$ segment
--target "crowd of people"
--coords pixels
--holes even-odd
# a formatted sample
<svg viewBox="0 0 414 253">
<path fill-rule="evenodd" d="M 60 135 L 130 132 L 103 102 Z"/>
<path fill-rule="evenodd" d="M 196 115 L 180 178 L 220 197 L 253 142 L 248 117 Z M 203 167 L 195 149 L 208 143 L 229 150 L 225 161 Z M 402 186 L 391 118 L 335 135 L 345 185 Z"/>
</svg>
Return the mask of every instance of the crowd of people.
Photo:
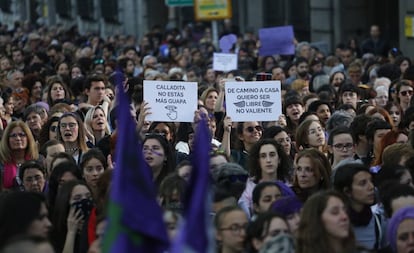
<svg viewBox="0 0 414 253">
<path fill-rule="evenodd" d="M 266 252 L 313 253 L 389 252 L 396 253 L 414 252 L 414 187 L 412 176 L 414 172 L 414 68 L 410 58 L 397 48 L 393 48 L 381 37 L 379 27 L 371 26 L 370 37 L 360 45 L 355 39 L 336 45 L 334 52 L 326 52 L 304 41 L 295 43 L 295 55 L 259 56 L 260 41 L 254 33 L 237 34 L 238 39 L 230 51 L 238 56 L 238 69 L 227 72 L 214 71 L 212 64 L 213 52 L 219 52 L 212 40 L 211 30 L 206 26 L 199 34 L 187 27 L 183 31 L 155 26 L 139 40 L 135 36 L 113 35 L 104 39 L 94 34 L 80 35 L 75 26 L 68 29 L 59 26 L 31 28 L 28 24 L 17 23 L 13 29 L 0 25 L 0 169 L 1 173 L 0 216 L 0 252 L 47 252 L 66 253 L 101 252 L 101 242 L 105 227 L 106 206 L 113 171 L 116 167 L 116 84 L 120 79 L 131 100 L 131 114 L 136 121 L 144 159 L 151 171 L 169 237 L 173 241 L 182 216 L 183 199 L 191 173 L 195 123 L 175 122 L 148 122 L 151 107 L 143 98 L 143 81 L 148 80 L 197 82 L 199 103 L 195 118 L 205 115 L 212 136 L 210 162 L 213 200 L 211 211 L 218 253 Z M 256 81 L 256 73 L 266 73 L 281 84 L 283 113 L 268 121 L 233 122 L 226 112 L 225 81 Z M 224 34 L 235 31 L 226 27 Z"/>
</svg>

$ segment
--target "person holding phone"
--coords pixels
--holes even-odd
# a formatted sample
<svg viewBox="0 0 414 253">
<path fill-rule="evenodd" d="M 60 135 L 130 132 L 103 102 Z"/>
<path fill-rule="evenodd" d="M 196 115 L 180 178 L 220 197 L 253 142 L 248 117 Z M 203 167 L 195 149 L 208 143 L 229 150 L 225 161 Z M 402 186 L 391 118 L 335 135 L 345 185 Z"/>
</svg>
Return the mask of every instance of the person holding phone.
<svg viewBox="0 0 414 253">
<path fill-rule="evenodd" d="M 91 211 L 94 206 L 94 202 L 92 196 L 92 192 L 86 183 L 82 181 L 75 180 L 64 183 L 57 195 L 55 206 L 52 216 L 52 222 L 54 226 L 52 231 L 51 240 L 56 252 L 69 253 L 86 253 L 88 249 L 87 236 L 87 227 L 88 221 Z"/>
</svg>

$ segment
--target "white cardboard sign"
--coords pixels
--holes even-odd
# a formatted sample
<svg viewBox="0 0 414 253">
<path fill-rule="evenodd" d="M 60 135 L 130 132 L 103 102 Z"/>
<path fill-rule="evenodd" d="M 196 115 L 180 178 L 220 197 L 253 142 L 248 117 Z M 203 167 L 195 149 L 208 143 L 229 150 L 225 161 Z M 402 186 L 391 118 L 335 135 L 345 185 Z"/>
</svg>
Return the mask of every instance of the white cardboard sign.
<svg viewBox="0 0 414 253">
<path fill-rule="evenodd" d="M 226 109 L 227 115 L 231 117 L 233 122 L 258 121 L 276 121 L 282 113 L 281 92 L 281 85 L 280 81 L 256 81 L 254 82 L 226 82 L 225 85 Z"/>
<path fill-rule="evenodd" d="M 216 53 L 214 53 L 213 56 L 213 69 L 217 71 L 229 72 L 229 71 L 238 69 L 237 68 L 237 65 L 238 59 L 236 54 Z"/>
<path fill-rule="evenodd" d="M 193 122 L 194 118 L 194 113 L 197 108 L 197 102 L 198 98 L 197 89 L 197 82 L 165 81 L 156 81 L 144 80 L 143 89 L 144 100 L 149 103 L 151 114 L 146 117 L 146 120 L 151 121 L 178 122 Z"/>
</svg>

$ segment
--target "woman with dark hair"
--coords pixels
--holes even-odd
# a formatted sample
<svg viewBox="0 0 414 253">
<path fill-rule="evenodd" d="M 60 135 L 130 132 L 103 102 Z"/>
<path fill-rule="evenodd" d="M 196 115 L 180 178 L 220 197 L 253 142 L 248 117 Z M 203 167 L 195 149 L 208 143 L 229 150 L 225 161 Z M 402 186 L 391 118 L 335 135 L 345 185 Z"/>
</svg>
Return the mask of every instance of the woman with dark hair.
<svg viewBox="0 0 414 253">
<path fill-rule="evenodd" d="M 41 193 L 25 192 L 11 192 L 1 197 L 0 204 L 0 250 L 12 239 L 19 236 L 35 236 L 43 238 L 47 238 L 52 225 L 49 219 L 49 214 L 46 203 L 45 197 Z"/>
<path fill-rule="evenodd" d="M 331 188 L 331 179 L 330 181 L 331 168 L 330 164 L 326 156 L 321 152 L 315 149 L 307 149 L 299 152 L 296 158 L 294 176 L 292 189 L 295 192 L 299 199 L 305 202 L 310 196 L 319 191 L 324 190 Z"/>
<path fill-rule="evenodd" d="M 270 127 L 265 129 L 262 138 L 265 139 L 269 138 L 272 139 L 276 140 L 283 148 L 283 149 L 288 156 L 293 162 L 294 155 L 296 154 L 294 146 L 292 145 L 292 141 L 287 131 L 283 128 L 279 126 L 272 126 Z"/>
<path fill-rule="evenodd" d="M 80 168 L 82 172 L 83 177 L 85 181 L 92 190 L 94 196 L 96 196 L 97 190 L 97 183 L 100 177 L 108 167 L 107 161 L 105 157 L 99 149 L 95 148 L 89 150 L 83 154 L 80 164 Z"/>
<path fill-rule="evenodd" d="M 296 253 L 351 253 L 358 252 L 356 249 L 355 236 L 350 223 L 350 219 L 347 212 L 346 200 L 340 193 L 333 191 L 327 191 L 316 194 L 308 199 L 303 208 L 301 214 L 301 219 L 298 231 Z"/>
<path fill-rule="evenodd" d="M 12 116 L 14 112 L 14 104 L 15 100 L 11 93 L 5 92 L 3 92 L 1 96 L 1 97 L 3 100 L 4 107 L 5 111 L 1 118 L 6 122 L 3 122 L 3 128 L 5 129 L 7 125 L 8 124 L 12 121 L 16 119 L 12 117 Z"/>
<path fill-rule="evenodd" d="M 47 120 L 47 121 L 43 126 L 40 132 L 38 141 L 39 143 L 39 147 L 41 147 L 42 148 L 44 144 L 48 141 L 53 139 L 57 139 L 58 124 L 59 118 L 60 117 L 52 117 Z"/>
<path fill-rule="evenodd" d="M 62 77 L 56 76 L 54 76 L 49 78 L 47 85 L 48 85 L 47 94 L 47 102 L 51 108 L 54 104 L 55 104 L 64 100 L 69 101 L 71 100 L 71 93 L 67 86 L 61 78 Z"/>
<path fill-rule="evenodd" d="M 39 75 L 35 74 L 28 74 L 26 75 L 25 75 L 22 81 L 22 83 L 23 87 L 27 88 L 29 92 L 30 105 L 31 104 L 41 101 L 42 97 L 42 92 L 44 84 L 44 81 Z"/>
<path fill-rule="evenodd" d="M 244 211 L 240 207 L 236 206 L 228 206 L 219 210 L 216 215 L 214 219 L 215 231 L 216 231 L 215 236 L 219 246 L 217 252 L 224 253 L 230 252 L 235 253 L 241 253 L 245 251 L 246 229 L 248 225 L 248 219 Z"/>
<path fill-rule="evenodd" d="M 412 62 L 410 58 L 406 56 L 396 56 L 394 64 L 400 68 L 401 74 L 401 79 L 408 67 L 410 67 L 412 64 Z"/>
<path fill-rule="evenodd" d="M 174 147 L 176 140 L 176 126 L 174 122 L 152 122 L 148 130 L 149 133 L 154 133 L 158 134 L 163 135 L 168 142 Z"/>
<path fill-rule="evenodd" d="M 88 249 L 87 236 L 87 223 L 94 204 L 91 190 L 89 188 L 85 182 L 75 180 L 63 184 L 57 195 L 55 208 L 52 215 L 53 226 L 52 236 L 51 240 L 56 252 L 71 253 L 86 253 Z"/>
<path fill-rule="evenodd" d="M 370 250 L 377 250 L 382 249 L 385 245 L 385 230 L 381 221 L 381 217 L 371 211 L 371 207 L 375 202 L 375 187 L 372 176 L 367 166 L 362 164 L 353 163 L 340 166 L 336 171 L 334 179 L 334 188 L 345 195 L 350 208 L 350 221 L 353 227 L 358 243 L 366 248 Z"/>
<path fill-rule="evenodd" d="M 287 156 L 280 145 L 274 139 L 261 139 L 252 146 L 248 160 L 248 166 L 251 178 L 246 182 L 246 187 L 239 200 L 239 205 L 246 211 L 249 216 L 253 215 L 253 211 L 252 192 L 256 185 L 261 182 L 272 182 L 281 181 L 279 186 L 283 186 L 283 182 L 290 182 L 290 169 Z"/>
<path fill-rule="evenodd" d="M 78 166 L 72 161 L 65 161 L 56 165 L 53 169 L 50 175 L 48 183 L 48 191 L 47 195 L 49 207 L 51 212 L 53 212 L 54 207 L 57 195 L 59 190 L 63 184 L 69 181 L 76 180 L 81 180 L 82 176 Z"/>
<path fill-rule="evenodd" d="M 236 133 L 231 134 L 231 119 L 228 117 L 226 117 L 224 123 L 225 133 L 224 131 L 222 146 L 228 156 L 231 157 L 231 161 L 237 163 L 243 167 L 244 169 L 248 170 L 247 162 L 250 151 L 253 145 L 262 137 L 263 129 L 262 125 L 258 121 L 246 122 L 238 122 L 236 128 Z M 234 142 L 231 149 L 230 148 L 230 142 Z"/>
<path fill-rule="evenodd" d="M 157 187 L 158 188 L 163 180 L 169 173 L 173 172 L 175 166 L 174 155 L 166 139 L 162 136 L 158 134 L 151 134 L 146 136 L 143 142 L 143 148 L 142 150 L 144 158 L 147 163 L 152 171 L 153 176 L 153 180 Z"/>
<path fill-rule="evenodd" d="M 403 118 L 403 114 L 404 114 L 403 110 L 399 103 L 395 102 L 388 102 L 385 106 L 384 108 L 388 113 L 392 120 L 394 130 L 401 129 L 402 129 L 401 123 Z"/>
<path fill-rule="evenodd" d="M 252 195 L 253 210 L 255 214 L 263 213 L 268 211 L 272 203 L 276 201 L 281 198 L 288 196 L 295 196 L 294 192 L 286 185 L 279 181 L 265 181 L 267 182 L 262 182 L 256 185 L 253 190 Z"/>
<path fill-rule="evenodd" d="M 329 134 L 328 141 L 328 146 L 330 158 L 331 165 L 333 169 L 337 166 L 337 164 L 343 160 L 352 158 L 355 153 L 355 142 L 351 131 L 348 127 L 344 126 L 338 126 L 332 130 Z"/>
<path fill-rule="evenodd" d="M 80 163 L 82 154 L 86 152 L 89 149 L 87 144 L 86 135 L 86 131 L 83 123 L 80 117 L 75 113 L 64 113 L 60 118 L 58 125 L 57 139 L 63 143 L 65 147 L 65 152 L 71 154 L 77 162 L 78 164 Z"/>
<path fill-rule="evenodd" d="M 312 120 L 304 120 L 299 126 L 297 130 L 295 138 L 296 138 L 296 149 L 299 150 L 313 148 L 322 152 L 325 152 L 326 146 L 325 132 L 320 121 Z"/>
<path fill-rule="evenodd" d="M 256 219 L 250 223 L 247 229 L 247 235 L 246 242 L 248 246 L 248 253 L 254 253 L 259 252 L 262 248 L 264 244 L 273 238 L 279 235 L 284 234 L 290 235 L 291 234 L 288 223 L 283 217 L 278 214 L 271 212 L 265 212 L 258 215 Z"/>
</svg>

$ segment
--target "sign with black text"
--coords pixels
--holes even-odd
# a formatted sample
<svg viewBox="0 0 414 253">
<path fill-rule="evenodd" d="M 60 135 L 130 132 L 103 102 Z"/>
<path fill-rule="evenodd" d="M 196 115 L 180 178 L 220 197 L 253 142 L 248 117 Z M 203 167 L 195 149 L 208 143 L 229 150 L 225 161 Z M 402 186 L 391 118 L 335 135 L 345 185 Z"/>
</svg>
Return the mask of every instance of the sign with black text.
<svg viewBox="0 0 414 253">
<path fill-rule="evenodd" d="M 254 82 L 226 82 L 225 87 L 226 107 L 227 115 L 231 117 L 233 122 L 258 121 L 276 121 L 282 113 L 281 92 L 281 86 L 280 81 L 256 81 Z"/>
<path fill-rule="evenodd" d="M 194 113 L 197 109 L 197 102 L 198 98 L 197 91 L 197 82 L 165 81 L 156 81 L 144 80 L 143 89 L 144 99 L 149 105 L 151 114 L 146 117 L 146 120 L 151 121 L 178 122 L 193 122 L 194 117 Z"/>
</svg>

